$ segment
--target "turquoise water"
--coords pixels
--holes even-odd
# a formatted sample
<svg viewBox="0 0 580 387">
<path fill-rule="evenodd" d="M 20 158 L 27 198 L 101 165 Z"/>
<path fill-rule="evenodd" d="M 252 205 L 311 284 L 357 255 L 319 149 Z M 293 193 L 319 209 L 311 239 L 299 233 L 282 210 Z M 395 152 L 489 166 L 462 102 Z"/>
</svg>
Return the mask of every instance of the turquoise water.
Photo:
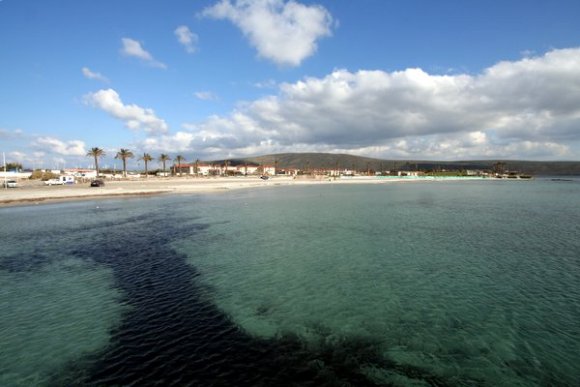
<svg viewBox="0 0 580 387">
<path fill-rule="evenodd" d="M 238 385 L 480 385 L 485 386 L 578 385 L 580 378 L 580 183 L 537 179 L 532 181 L 463 181 L 391 183 L 378 185 L 321 185 L 236 191 L 222 194 L 88 202 L 0 210 L 2 232 L 9 247 L 0 252 L 0 385 L 56 384 L 63 380 L 80 384 L 138 384 L 159 382 L 165 385 L 232 383 Z"/>
</svg>

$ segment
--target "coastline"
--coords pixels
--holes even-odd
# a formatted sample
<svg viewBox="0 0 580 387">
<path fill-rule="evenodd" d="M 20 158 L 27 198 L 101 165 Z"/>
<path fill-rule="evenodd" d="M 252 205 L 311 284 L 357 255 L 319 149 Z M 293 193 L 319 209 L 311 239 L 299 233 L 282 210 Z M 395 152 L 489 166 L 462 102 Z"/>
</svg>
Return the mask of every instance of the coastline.
<svg viewBox="0 0 580 387">
<path fill-rule="evenodd" d="M 440 178 L 425 179 L 361 177 L 336 179 L 328 178 L 300 178 L 284 177 L 278 176 L 264 181 L 258 177 L 251 177 L 224 177 L 202 178 L 180 177 L 155 177 L 131 180 L 107 181 L 104 187 L 90 187 L 88 182 L 61 186 L 47 186 L 37 181 L 19 182 L 19 188 L 0 189 L 0 208 L 4 207 L 25 206 L 70 201 L 150 196 L 154 195 L 210 193 L 224 192 L 229 190 L 296 185 L 331 184 L 384 184 L 396 182 L 428 181 L 473 180 L 478 178 Z"/>
</svg>

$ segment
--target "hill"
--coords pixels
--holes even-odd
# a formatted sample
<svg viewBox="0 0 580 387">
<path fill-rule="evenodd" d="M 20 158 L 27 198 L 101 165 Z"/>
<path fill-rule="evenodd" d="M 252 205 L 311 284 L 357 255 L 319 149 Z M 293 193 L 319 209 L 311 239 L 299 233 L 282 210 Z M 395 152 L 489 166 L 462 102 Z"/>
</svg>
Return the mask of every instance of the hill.
<svg viewBox="0 0 580 387">
<path fill-rule="evenodd" d="M 377 171 L 398 169 L 403 170 L 462 170 L 466 169 L 479 170 L 492 170 L 494 164 L 499 162 L 504 163 L 507 170 L 536 175 L 580 175 L 580 161 L 536 161 L 514 160 L 483 160 L 449 161 L 401 160 L 392 160 L 371 158 L 344 154 L 318 153 L 284 153 L 234 159 L 227 159 L 231 165 L 251 164 L 256 165 L 276 165 L 280 168 L 296 168 L 304 170 L 311 169 L 352 169 L 362 171 L 369 169 Z M 223 163 L 224 160 L 215 160 L 214 163 Z"/>
</svg>

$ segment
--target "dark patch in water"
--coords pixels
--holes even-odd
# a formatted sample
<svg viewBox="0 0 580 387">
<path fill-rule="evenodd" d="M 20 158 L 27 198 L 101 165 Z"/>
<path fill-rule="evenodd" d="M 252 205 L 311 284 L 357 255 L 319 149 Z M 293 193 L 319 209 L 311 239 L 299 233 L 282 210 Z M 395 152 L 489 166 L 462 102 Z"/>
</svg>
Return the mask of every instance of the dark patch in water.
<svg viewBox="0 0 580 387">
<path fill-rule="evenodd" d="M 176 238 L 202 236 L 207 224 L 180 225 L 179 221 L 157 213 L 126 218 L 119 222 L 103 222 L 84 228 L 66 230 L 77 243 L 66 253 L 112 269 L 116 286 L 121 290 L 130 309 L 123 317 L 123 321 L 113 330 L 110 345 L 102 352 L 89 355 L 70 364 L 67 369 L 56 371 L 50 385 L 152 385 L 175 386 L 369 386 L 378 384 L 362 373 L 365 366 L 384 369 L 435 385 L 446 385 L 445 381 L 420 369 L 397 364 L 385 360 L 376 344 L 369 340 L 357 338 L 344 338 L 338 341 L 329 340 L 330 331 L 321 327 L 321 341 L 315 344 L 307 344 L 296 335 L 286 334 L 270 340 L 258 339 L 245 333 L 213 304 L 203 297 L 209 290 L 202 287 L 196 279 L 200 274 L 186 262 L 186 257 L 170 248 L 169 243 Z M 17 264 L 15 257 L 5 260 L 7 266 L 20 271 L 36 269 L 46 263 L 51 255 L 36 254 Z M 55 228 L 42 237 L 48 240 L 64 233 L 62 229 Z M 267 314 L 270 308 L 263 306 L 257 313 Z M 84 239 L 90 229 L 91 240 Z"/>
<path fill-rule="evenodd" d="M 6 271 L 12 273 L 28 272 L 37 270 L 53 260 L 48 255 L 37 250 L 36 250 L 26 256 L 18 255 L 9 255 L 0 259 L 0 270 Z"/>
<path fill-rule="evenodd" d="M 260 317 L 267 316 L 269 313 L 270 315 L 271 307 L 272 306 L 266 305 L 260 305 L 256 310 L 256 315 Z"/>
</svg>

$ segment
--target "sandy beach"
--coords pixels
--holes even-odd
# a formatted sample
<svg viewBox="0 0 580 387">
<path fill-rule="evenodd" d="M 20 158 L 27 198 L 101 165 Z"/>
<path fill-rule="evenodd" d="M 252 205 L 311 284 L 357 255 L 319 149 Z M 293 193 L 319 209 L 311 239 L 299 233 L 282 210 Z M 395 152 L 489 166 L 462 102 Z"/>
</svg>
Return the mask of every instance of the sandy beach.
<svg viewBox="0 0 580 387">
<path fill-rule="evenodd" d="M 59 201 L 82 200 L 100 198 L 171 194 L 179 194 L 221 192 L 237 189 L 314 184 L 382 184 L 391 182 L 407 180 L 394 178 L 390 179 L 364 178 L 345 179 L 311 178 L 274 177 L 267 180 L 263 180 L 256 176 L 246 177 L 227 177 L 195 178 L 185 177 L 168 177 L 164 178 L 154 177 L 129 180 L 109 181 L 107 180 L 104 187 L 90 187 L 89 182 L 58 186 L 48 186 L 40 181 L 32 181 L 20 180 L 17 188 L 0 189 L 0 207 L 38 204 Z"/>
</svg>

